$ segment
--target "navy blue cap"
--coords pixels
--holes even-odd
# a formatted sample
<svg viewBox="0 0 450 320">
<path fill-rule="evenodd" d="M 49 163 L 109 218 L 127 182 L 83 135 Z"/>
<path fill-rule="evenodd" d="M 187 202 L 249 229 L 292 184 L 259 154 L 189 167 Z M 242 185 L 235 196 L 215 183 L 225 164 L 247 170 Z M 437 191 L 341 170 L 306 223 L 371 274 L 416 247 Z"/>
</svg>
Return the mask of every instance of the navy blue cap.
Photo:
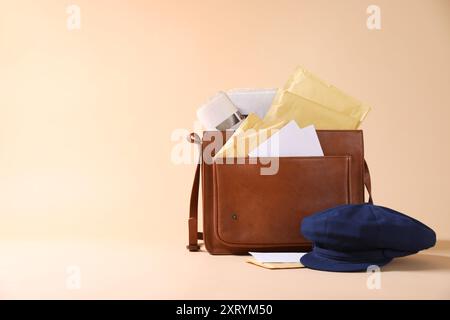
<svg viewBox="0 0 450 320">
<path fill-rule="evenodd" d="M 301 234 L 312 242 L 314 246 L 312 251 L 301 258 L 301 263 L 309 268 L 327 271 L 365 271 L 371 265 L 382 266 L 390 262 L 393 258 L 409 255 L 434 246 L 436 241 L 436 234 L 432 229 L 415 219 L 391 209 L 371 204 L 362 204 L 358 205 L 344 205 L 332 208 L 312 215 L 303 219 L 301 226 Z"/>
</svg>

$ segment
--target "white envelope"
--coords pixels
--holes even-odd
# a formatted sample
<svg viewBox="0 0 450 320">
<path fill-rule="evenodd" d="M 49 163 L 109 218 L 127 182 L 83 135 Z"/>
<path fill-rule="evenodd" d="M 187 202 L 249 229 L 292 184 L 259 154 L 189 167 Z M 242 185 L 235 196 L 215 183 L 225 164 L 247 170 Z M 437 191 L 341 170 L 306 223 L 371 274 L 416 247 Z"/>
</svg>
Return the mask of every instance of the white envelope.
<svg viewBox="0 0 450 320">
<path fill-rule="evenodd" d="M 256 260 L 257 261 L 261 263 L 299 263 L 302 256 L 306 254 L 307 253 L 295 252 L 249 252 Z"/>
<path fill-rule="evenodd" d="M 277 89 L 233 89 L 226 92 L 229 98 L 232 102 L 243 115 L 247 115 L 251 113 L 256 113 L 260 118 L 264 118 L 265 115 L 270 107 L 275 96 L 277 92 Z"/>
<path fill-rule="evenodd" d="M 197 116 L 202 125 L 208 130 L 217 130 L 217 127 L 224 121 L 233 117 L 233 116 L 238 110 L 229 98 L 224 92 L 220 91 L 214 97 L 210 98 L 208 102 L 201 106 L 197 111 Z"/>
<path fill-rule="evenodd" d="M 297 124 L 294 120 L 292 120 L 277 132 L 273 134 L 270 138 L 263 142 L 256 148 L 249 153 L 249 157 L 284 157 L 307 156 L 324 156 L 316 131 L 313 125 L 308 126 L 302 129 Z"/>
</svg>

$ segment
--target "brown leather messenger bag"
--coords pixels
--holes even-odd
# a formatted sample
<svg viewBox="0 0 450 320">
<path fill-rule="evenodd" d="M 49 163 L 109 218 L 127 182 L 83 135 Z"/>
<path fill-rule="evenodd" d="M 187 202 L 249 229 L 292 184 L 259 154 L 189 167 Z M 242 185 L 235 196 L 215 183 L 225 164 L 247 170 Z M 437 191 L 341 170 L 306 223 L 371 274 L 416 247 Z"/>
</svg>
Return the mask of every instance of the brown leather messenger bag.
<svg viewBox="0 0 450 320">
<path fill-rule="evenodd" d="M 202 139 L 194 133 L 189 136 L 189 141 L 199 145 L 200 159 L 197 165 L 190 201 L 190 210 L 188 223 L 189 235 L 189 243 L 187 247 L 191 252 L 200 250 L 198 240 L 203 240 L 207 251 L 212 254 L 246 254 L 250 251 L 305 251 L 311 249 L 311 243 L 300 234 L 300 226 L 303 218 L 316 212 L 339 205 L 364 203 L 364 185 L 368 189 L 369 201 L 372 203 L 370 175 L 364 157 L 363 130 L 317 130 L 318 135 L 325 157 L 283 157 L 277 158 L 278 169 L 276 174 L 263 175 L 261 170 L 268 164 L 254 163 L 218 163 L 211 160 L 214 154 L 223 143 L 217 141 L 227 139 L 225 132 L 213 131 L 204 131 Z M 202 185 L 203 232 L 198 232 L 198 203 L 200 183 L 200 176 Z"/>
</svg>

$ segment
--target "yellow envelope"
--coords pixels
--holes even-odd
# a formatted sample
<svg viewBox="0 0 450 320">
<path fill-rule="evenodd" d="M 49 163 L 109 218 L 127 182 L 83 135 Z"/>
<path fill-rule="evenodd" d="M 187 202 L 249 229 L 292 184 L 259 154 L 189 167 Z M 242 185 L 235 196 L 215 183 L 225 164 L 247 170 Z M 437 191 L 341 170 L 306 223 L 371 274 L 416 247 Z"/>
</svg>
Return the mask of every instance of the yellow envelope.
<svg viewBox="0 0 450 320">
<path fill-rule="evenodd" d="M 248 154 L 260 144 L 266 140 L 279 129 L 280 129 L 290 121 L 282 119 L 279 121 L 276 120 L 267 124 L 262 120 L 253 118 L 249 123 L 241 125 L 238 136 L 233 135 L 225 144 L 214 157 L 215 159 L 220 158 L 243 158 L 248 156 Z"/>
<path fill-rule="evenodd" d="M 248 263 L 268 269 L 293 269 L 304 268 L 304 267 L 300 262 L 296 263 L 295 262 L 289 263 L 276 263 L 278 262 L 270 263 L 264 263 L 260 262 L 253 258 L 250 258 L 245 261 Z"/>
<path fill-rule="evenodd" d="M 262 120 L 255 115 L 250 115 L 242 124 L 235 133 L 216 154 L 215 158 L 225 158 L 246 157 L 250 152 L 267 139 L 279 129 L 283 127 L 292 120 L 296 121 L 299 127 L 303 128 L 312 124 L 318 129 L 333 129 L 337 130 L 342 129 L 356 129 L 359 124 L 359 120 L 329 109 L 311 101 L 286 91 L 281 95 L 280 104 L 274 109 Z"/>
<path fill-rule="evenodd" d="M 314 125 L 317 130 L 323 129 L 324 130 L 329 129 L 336 130 L 357 129 L 360 123 L 359 119 L 347 115 L 326 107 L 287 91 L 280 93 L 279 104 L 274 106 L 266 116 L 263 121 L 264 123 L 263 127 L 272 127 L 284 119 L 286 123 L 294 119 L 300 127 L 303 128 L 310 125 Z"/>
<path fill-rule="evenodd" d="M 220 158 L 233 158 L 238 156 L 237 148 L 240 143 L 236 143 L 240 140 L 243 140 L 246 132 L 254 127 L 263 120 L 254 113 L 250 113 L 247 117 L 240 125 L 233 134 L 216 154 L 214 157 L 215 159 Z M 245 157 L 243 149 L 240 151 L 240 157 Z"/>
<path fill-rule="evenodd" d="M 284 87 L 279 91 L 274 99 L 272 106 L 279 105 L 281 101 L 283 91 L 288 91 L 335 111 L 357 119 L 362 122 L 371 108 L 356 99 L 351 97 L 332 85 L 320 79 L 316 76 L 299 66 L 294 73 L 290 77 Z"/>
<path fill-rule="evenodd" d="M 246 157 L 251 151 L 292 120 L 296 121 L 299 127 L 303 128 L 310 125 L 314 125 L 317 130 L 324 129 L 337 130 L 356 129 L 359 124 L 359 120 L 327 108 L 304 98 L 286 91 L 281 95 L 280 104 L 274 109 L 262 120 L 257 116 L 252 114 L 245 120 L 238 129 L 219 151 L 214 158 L 225 158 Z"/>
<path fill-rule="evenodd" d="M 279 90 L 272 105 L 262 121 L 256 114 L 250 114 L 235 133 L 219 151 L 215 158 L 245 157 L 255 148 L 288 123 L 294 119 L 301 128 L 314 124 L 316 129 L 345 130 L 357 129 L 360 123 L 371 109 L 336 88 L 324 82 L 302 68 L 298 68 L 288 81 L 284 88 Z"/>
</svg>

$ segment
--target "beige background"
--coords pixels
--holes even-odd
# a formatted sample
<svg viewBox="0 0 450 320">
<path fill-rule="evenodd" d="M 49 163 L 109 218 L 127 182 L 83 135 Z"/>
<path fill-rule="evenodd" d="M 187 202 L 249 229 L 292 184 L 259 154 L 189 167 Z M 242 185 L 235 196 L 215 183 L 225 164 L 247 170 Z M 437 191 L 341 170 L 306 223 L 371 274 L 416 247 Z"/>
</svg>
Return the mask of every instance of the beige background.
<svg viewBox="0 0 450 320">
<path fill-rule="evenodd" d="M 450 127 L 448 123 L 450 116 L 450 1 L 370 1 L 358 0 L 336 1 L 137 1 L 75 0 L 81 9 L 81 30 L 69 31 L 66 27 L 68 1 L 49 0 L 0 0 L 0 251 L 7 262 L 0 274 L 0 297 L 282 297 L 286 298 L 315 297 L 415 297 L 405 286 L 418 268 L 430 276 L 422 282 L 432 284 L 417 293 L 416 297 L 450 297 L 448 260 L 440 258 L 415 267 L 412 259 L 426 259 L 421 255 L 404 259 L 405 272 L 399 273 L 379 296 L 348 283 L 364 279 L 364 275 L 345 275 L 345 294 L 339 291 L 344 280 L 334 274 L 311 272 L 334 289 L 314 291 L 307 286 L 301 292 L 289 282 L 301 271 L 273 273 L 279 283 L 276 287 L 256 285 L 257 279 L 267 277 L 265 271 L 244 264 L 241 257 L 211 257 L 207 254 L 189 255 L 182 250 L 187 237 L 186 224 L 189 192 L 194 171 L 194 165 L 176 165 L 171 161 L 172 131 L 178 128 L 193 129 L 196 108 L 218 90 L 242 87 L 280 87 L 296 66 L 300 65 L 374 107 L 363 125 L 367 158 L 373 178 L 374 197 L 377 203 L 397 209 L 421 220 L 436 230 L 439 240 L 450 239 L 450 221 L 447 200 L 450 190 Z M 73 293 L 64 289 L 64 269 L 67 264 L 81 265 L 85 279 L 83 289 Z M 382 30 L 368 30 L 366 8 L 371 4 L 380 5 L 382 18 Z M 209 278 L 201 277 L 188 280 L 181 275 L 202 273 L 207 267 Z M 243 295 L 236 294 L 242 279 L 249 279 Z M 232 270 L 234 282 L 229 280 L 226 270 Z M 449 249 L 448 242 L 442 242 L 441 247 Z"/>
</svg>

